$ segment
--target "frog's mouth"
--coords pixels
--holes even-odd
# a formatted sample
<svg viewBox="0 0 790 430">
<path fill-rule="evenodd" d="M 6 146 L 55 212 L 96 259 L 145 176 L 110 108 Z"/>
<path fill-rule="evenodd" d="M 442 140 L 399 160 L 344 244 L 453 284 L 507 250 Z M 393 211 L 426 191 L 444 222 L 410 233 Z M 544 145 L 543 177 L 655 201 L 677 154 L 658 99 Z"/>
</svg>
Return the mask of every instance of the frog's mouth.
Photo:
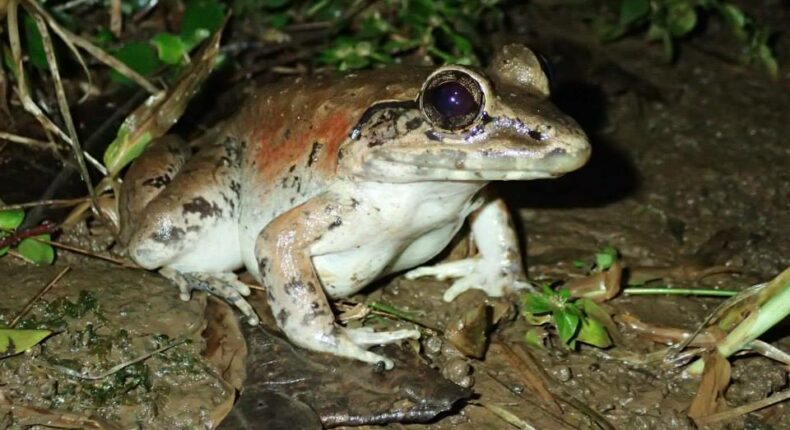
<svg viewBox="0 0 790 430">
<path fill-rule="evenodd" d="M 543 146 L 515 145 L 507 143 L 480 146 L 472 144 L 442 144 L 418 147 L 412 146 L 396 146 L 384 147 L 370 153 L 363 166 L 364 171 L 369 175 L 386 178 L 390 180 L 439 180 L 462 181 L 523 180 L 558 177 L 582 167 L 590 157 L 590 147 L 586 140 L 559 145 Z"/>
</svg>

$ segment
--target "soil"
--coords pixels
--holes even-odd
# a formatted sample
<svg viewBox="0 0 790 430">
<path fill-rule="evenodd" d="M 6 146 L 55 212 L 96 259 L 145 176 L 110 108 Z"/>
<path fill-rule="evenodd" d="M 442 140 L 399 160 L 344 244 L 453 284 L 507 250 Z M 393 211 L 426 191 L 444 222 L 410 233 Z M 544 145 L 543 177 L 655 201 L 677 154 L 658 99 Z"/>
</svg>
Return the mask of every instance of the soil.
<svg viewBox="0 0 790 430">
<path fill-rule="evenodd" d="M 520 41 L 542 52 L 556 67 L 553 100 L 582 124 L 593 144 L 593 156 L 588 166 L 557 180 L 498 185 L 517 218 L 524 241 L 529 278 L 539 281 L 564 280 L 585 275 L 575 261 L 591 262 L 595 253 L 605 246 L 616 246 L 628 267 L 649 267 L 657 273 L 693 271 L 719 265 L 732 270 L 698 279 L 694 276 L 662 277 L 661 285 L 739 290 L 770 279 L 790 265 L 790 147 L 786 141 L 790 108 L 790 67 L 782 68 L 778 82 L 736 62 L 738 42 L 731 40 L 727 29 L 712 20 L 693 40 L 684 41 L 676 62 L 668 65 L 661 56 L 661 49 L 633 36 L 602 46 L 580 12 L 583 8 L 554 6 L 555 2 L 541 1 L 512 7 L 508 14 L 514 31 L 493 36 L 493 43 Z M 476 396 L 430 423 L 361 428 L 454 429 L 503 429 L 511 427 L 494 412 L 499 407 L 540 429 L 596 429 L 596 415 L 617 429 L 696 429 L 686 412 L 700 382 L 677 369 L 656 363 L 639 364 L 614 358 L 623 350 L 640 359 L 664 347 L 622 326 L 622 341 L 614 351 L 582 346 L 571 352 L 551 342 L 546 349 L 527 348 L 523 339 L 529 325 L 515 311 L 517 296 L 494 301 L 470 292 L 449 306 L 440 299 L 447 283 L 432 281 L 409 281 L 395 277 L 379 284 L 354 300 L 384 302 L 419 315 L 422 322 L 442 329 L 481 301 L 506 311 L 491 334 L 484 359 L 463 358 L 440 337 L 423 341 L 423 350 L 438 368 L 452 361 L 454 368 L 444 374 L 456 383 L 470 384 Z M 694 330 L 722 299 L 673 296 L 619 296 L 607 303 L 615 316 L 628 314 L 653 325 Z M 732 357 L 732 382 L 725 394 L 727 405 L 734 407 L 759 400 L 788 388 L 787 370 L 773 361 L 752 355 Z M 99 300 L 109 300 L 119 291 L 130 291 L 150 307 L 160 307 L 157 316 L 190 311 L 196 304 L 178 302 L 175 288 L 139 296 L 142 289 L 160 288 L 154 277 L 119 268 L 106 282 L 100 279 L 108 269 L 86 268 Z M 0 166 L 13 165 L 14 169 L 0 168 L 1 198 L 8 203 L 39 197 L 58 171 L 46 160 L 19 167 L 19 159 L 30 159 L 27 151 L 0 144 Z M 790 429 L 790 408 L 785 402 L 711 428 Z M 524 362 L 513 359 L 512 350 L 532 358 L 548 382 L 549 390 L 560 399 L 558 411 L 547 405 L 524 384 Z M 778 3 L 764 2 L 772 7 L 748 9 L 772 28 L 789 28 L 790 16 Z M 8 384 L 17 384 L 16 392 L 36 404 L 43 402 L 41 390 L 23 387 L 2 372 L 10 365 L 0 361 L 0 391 L 8 391 Z M 784 351 L 790 349 L 787 325 L 780 325 L 763 337 Z M 7 301 L 24 281 L 3 282 L 15 288 L 2 294 L 1 308 L 9 312 L 20 308 L 25 301 Z M 0 275 L 4 281 L 45 270 L 16 266 Z M 790 44 L 784 37 L 775 45 L 780 64 L 790 59 Z M 162 423 L 185 422 L 199 417 L 170 417 L 164 413 Z M 205 387 L 221 397 L 222 388 L 204 380 Z M 144 333 L 170 333 L 167 323 Z M 54 269 L 32 282 L 40 288 Z M 96 409 L 107 418 L 118 411 Z"/>
</svg>

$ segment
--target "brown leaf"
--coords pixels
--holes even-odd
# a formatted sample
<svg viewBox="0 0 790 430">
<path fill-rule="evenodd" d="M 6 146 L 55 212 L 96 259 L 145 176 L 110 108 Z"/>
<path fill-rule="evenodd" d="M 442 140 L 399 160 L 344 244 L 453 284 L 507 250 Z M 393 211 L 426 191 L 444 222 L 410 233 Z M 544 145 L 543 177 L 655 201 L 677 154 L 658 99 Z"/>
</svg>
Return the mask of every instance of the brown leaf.
<svg viewBox="0 0 790 430">
<path fill-rule="evenodd" d="M 688 416 L 696 421 L 701 418 L 721 411 L 726 408 L 726 404 L 724 400 L 724 392 L 730 383 L 731 369 L 729 361 L 716 351 L 712 351 L 704 356 L 705 366 L 697 392 L 689 408 Z"/>
</svg>

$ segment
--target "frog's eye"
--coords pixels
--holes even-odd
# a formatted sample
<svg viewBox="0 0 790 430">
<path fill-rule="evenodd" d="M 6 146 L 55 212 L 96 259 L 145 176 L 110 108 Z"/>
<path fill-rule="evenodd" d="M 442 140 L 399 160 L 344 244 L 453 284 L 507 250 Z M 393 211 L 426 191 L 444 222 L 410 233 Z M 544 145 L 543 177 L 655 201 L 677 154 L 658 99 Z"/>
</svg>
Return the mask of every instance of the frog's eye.
<svg viewBox="0 0 790 430">
<path fill-rule="evenodd" d="M 468 74 L 458 70 L 447 70 L 435 74 L 429 78 L 424 87 L 420 97 L 420 108 L 427 119 L 433 126 L 446 131 L 458 131 L 466 128 L 473 124 L 480 116 L 482 112 L 484 94 L 479 82 Z"/>
</svg>

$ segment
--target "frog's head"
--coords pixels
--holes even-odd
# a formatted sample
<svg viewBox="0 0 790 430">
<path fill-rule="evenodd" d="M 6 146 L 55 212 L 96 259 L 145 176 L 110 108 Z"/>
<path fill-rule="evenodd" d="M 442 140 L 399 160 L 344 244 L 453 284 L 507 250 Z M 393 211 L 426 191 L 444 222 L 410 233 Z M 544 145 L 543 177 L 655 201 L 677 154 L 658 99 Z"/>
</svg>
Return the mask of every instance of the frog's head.
<svg viewBox="0 0 790 430">
<path fill-rule="evenodd" d="M 548 81 L 536 56 L 528 49 L 520 45 L 508 45 L 498 53 L 486 73 L 465 67 L 452 65 L 437 68 L 409 91 L 408 84 L 402 100 L 390 100 L 376 104 L 363 115 L 342 151 L 344 165 L 356 176 L 374 180 L 405 182 L 428 180 L 479 181 L 500 180 L 523 180 L 561 176 L 586 164 L 590 154 L 590 145 L 580 126 L 550 103 Z"/>
</svg>

